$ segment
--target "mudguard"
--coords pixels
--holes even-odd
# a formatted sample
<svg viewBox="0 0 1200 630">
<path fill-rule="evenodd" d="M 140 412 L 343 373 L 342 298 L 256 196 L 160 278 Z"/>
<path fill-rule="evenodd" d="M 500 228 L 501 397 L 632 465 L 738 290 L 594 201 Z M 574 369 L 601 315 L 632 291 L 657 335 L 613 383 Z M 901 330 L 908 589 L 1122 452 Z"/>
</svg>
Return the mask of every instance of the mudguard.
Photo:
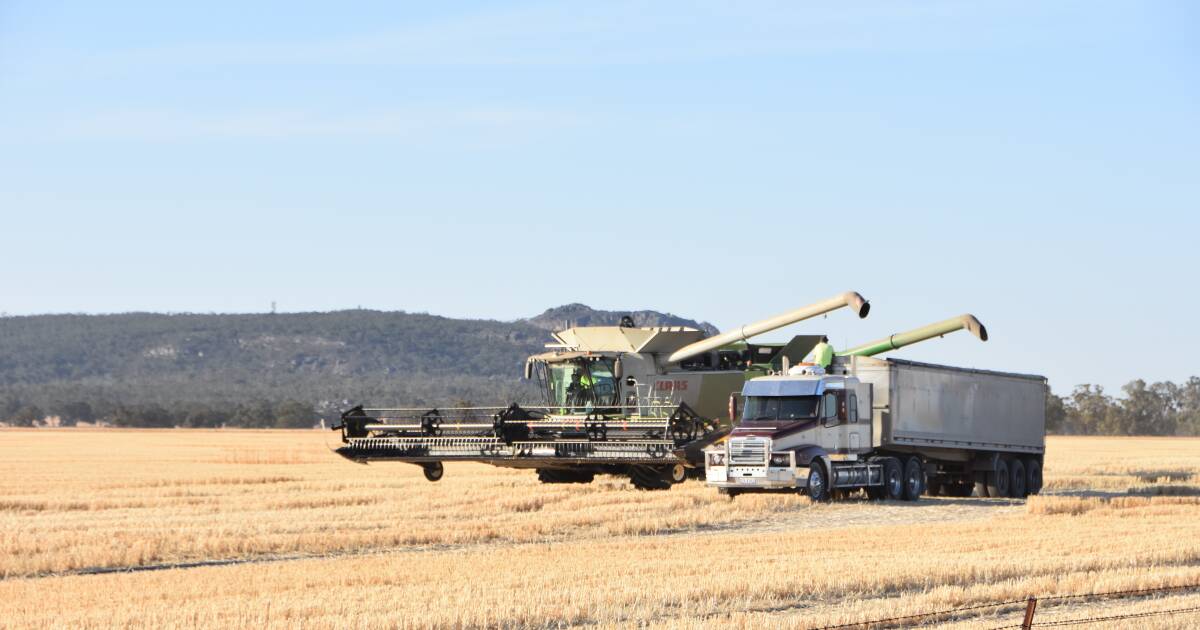
<svg viewBox="0 0 1200 630">
<path fill-rule="evenodd" d="M 813 459 L 819 458 L 824 460 L 828 460 L 828 453 L 822 447 L 815 445 L 802 445 L 795 448 L 797 466 L 808 467 Z"/>
</svg>

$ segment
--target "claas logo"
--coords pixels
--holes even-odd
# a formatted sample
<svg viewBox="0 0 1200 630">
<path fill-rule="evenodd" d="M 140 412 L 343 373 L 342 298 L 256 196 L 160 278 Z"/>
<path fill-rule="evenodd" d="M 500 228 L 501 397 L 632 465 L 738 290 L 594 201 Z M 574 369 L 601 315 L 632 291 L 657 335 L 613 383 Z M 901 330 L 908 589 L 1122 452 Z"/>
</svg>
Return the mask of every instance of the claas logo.
<svg viewBox="0 0 1200 630">
<path fill-rule="evenodd" d="M 688 380 L 661 380 L 656 382 L 655 387 L 656 390 L 661 390 L 668 391 L 666 390 L 682 391 L 688 389 Z"/>
</svg>

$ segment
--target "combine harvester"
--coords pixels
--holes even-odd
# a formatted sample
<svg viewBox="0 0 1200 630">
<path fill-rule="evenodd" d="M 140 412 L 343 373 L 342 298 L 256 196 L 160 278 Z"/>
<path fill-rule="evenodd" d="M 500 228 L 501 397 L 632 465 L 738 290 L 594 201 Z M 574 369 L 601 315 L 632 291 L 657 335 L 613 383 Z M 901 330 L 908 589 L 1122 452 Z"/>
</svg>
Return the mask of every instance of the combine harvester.
<svg viewBox="0 0 1200 630">
<path fill-rule="evenodd" d="M 443 461 L 472 461 L 507 467 L 536 469 L 540 480 L 547 483 L 589 483 L 596 474 L 627 475 L 635 486 L 645 489 L 664 489 L 704 470 L 704 448 L 729 433 L 733 420 L 732 395 L 743 390 L 745 380 L 777 371 L 804 358 L 820 339 L 819 335 L 799 335 L 786 344 L 755 344 L 748 341 L 754 336 L 846 307 L 862 318 L 869 313 L 870 305 L 858 292 L 847 293 L 706 339 L 702 331 L 684 327 L 640 328 L 627 318 L 620 326 L 571 327 L 553 334 L 559 343 L 548 344 L 549 351 L 527 358 L 524 377 L 537 381 L 545 399 L 541 405 L 472 408 L 378 409 L 356 407 L 342 415 L 340 455 L 357 462 L 394 461 L 419 464 L 428 480 L 437 482 L 444 474 Z"/>
<path fill-rule="evenodd" d="M 1045 377 L 873 358 L 882 353 L 965 328 L 984 342 L 988 332 L 974 316 L 965 315 L 839 352 L 827 369 L 807 364 L 784 367 L 781 373 L 748 380 L 741 394 L 744 414 L 725 442 L 708 447 L 706 454 L 706 482 L 732 496 L 746 491 L 801 490 L 816 502 L 864 489 L 870 498 L 915 500 L 923 494 L 951 496 L 1021 497 L 1041 491 L 1044 450 L 1046 383 Z"/>
</svg>

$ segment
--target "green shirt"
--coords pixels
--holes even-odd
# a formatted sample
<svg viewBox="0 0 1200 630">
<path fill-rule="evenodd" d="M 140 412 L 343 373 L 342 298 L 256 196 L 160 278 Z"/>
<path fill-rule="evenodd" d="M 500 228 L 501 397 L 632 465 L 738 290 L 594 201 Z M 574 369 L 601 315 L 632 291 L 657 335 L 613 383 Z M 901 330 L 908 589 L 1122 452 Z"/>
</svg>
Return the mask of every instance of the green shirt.
<svg viewBox="0 0 1200 630">
<path fill-rule="evenodd" d="M 834 351 L 831 345 L 825 342 L 819 342 L 813 349 L 811 353 L 813 362 L 823 367 L 828 367 L 831 363 L 834 355 Z"/>
</svg>

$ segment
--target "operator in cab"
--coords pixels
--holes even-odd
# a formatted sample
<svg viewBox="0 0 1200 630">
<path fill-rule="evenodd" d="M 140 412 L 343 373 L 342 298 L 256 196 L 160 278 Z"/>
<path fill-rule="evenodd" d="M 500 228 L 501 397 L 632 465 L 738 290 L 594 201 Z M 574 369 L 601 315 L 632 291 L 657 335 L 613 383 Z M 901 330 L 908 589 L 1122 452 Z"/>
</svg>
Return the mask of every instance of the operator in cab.
<svg viewBox="0 0 1200 630">
<path fill-rule="evenodd" d="M 823 336 L 820 342 L 812 349 L 805 361 L 811 363 L 821 366 L 823 369 L 828 369 L 832 361 L 834 355 L 834 351 L 832 347 L 828 342 L 828 336 Z"/>
</svg>

